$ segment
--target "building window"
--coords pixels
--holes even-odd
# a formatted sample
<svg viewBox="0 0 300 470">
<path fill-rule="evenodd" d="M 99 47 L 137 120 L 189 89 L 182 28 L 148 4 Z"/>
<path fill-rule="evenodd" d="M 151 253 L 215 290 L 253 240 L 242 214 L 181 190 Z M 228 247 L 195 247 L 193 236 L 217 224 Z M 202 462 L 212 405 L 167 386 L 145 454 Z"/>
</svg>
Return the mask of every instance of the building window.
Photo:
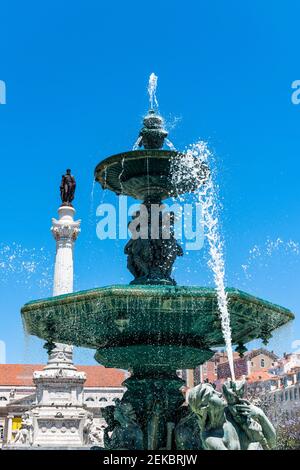
<svg viewBox="0 0 300 470">
<path fill-rule="evenodd" d="M 265 361 L 263 357 L 260 362 L 262 368 L 266 367 L 265 366 Z"/>
<path fill-rule="evenodd" d="M 90 397 L 89 396 L 86 400 L 88 403 L 88 401 L 91 402 L 91 401 L 94 402 L 94 398 Z"/>
<path fill-rule="evenodd" d="M 99 400 L 99 402 L 107 402 L 107 398 L 103 397 L 102 396 Z"/>
<path fill-rule="evenodd" d="M 4 396 L 0 396 L 0 401 L 7 401 L 7 398 Z"/>
</svg>

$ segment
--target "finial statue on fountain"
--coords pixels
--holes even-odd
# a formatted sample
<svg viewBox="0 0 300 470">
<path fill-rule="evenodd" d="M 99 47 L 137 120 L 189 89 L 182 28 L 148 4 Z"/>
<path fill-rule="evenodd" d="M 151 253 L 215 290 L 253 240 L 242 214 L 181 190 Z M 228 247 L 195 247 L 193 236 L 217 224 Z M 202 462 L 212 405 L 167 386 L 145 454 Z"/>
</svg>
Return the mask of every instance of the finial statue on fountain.
<svg viewBox="0 0 300 470">
<path fill-rule="evenodd" d="M 62 178 L 60 188 L 60 192 L 62 203 L 62 205 L 68 206 L 72 206 L 72 204 L 71 204 L 74 199 L 75 191 L 76 187 L 76 183 L 75 179 L 73 175 L 71 175 L 71 170 L 67 169 L 65 175 L 62 175 Z"/>
<path fill-rule="evenodd" d="M 164 146 L 164 142 L 168 135 L 168 132 L 164 128 L 164 122 L 163 118 L 152 109 L 150 109 L 147 115 L 144 117 L 143 124 L 144 125 L 140 132 L 139 137 L 138 143 L 139 147 L 143 147 L 146 149 L 160 149 Z"/>
</svg>

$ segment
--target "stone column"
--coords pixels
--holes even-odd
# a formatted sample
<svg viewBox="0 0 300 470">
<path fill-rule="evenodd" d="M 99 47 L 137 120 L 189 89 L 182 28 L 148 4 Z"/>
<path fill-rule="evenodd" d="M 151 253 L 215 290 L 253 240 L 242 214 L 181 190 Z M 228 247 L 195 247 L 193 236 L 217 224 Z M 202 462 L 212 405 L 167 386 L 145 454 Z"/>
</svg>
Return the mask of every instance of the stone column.
<svg viewBox="0 0 300 470">
<path fill-rule="evenodd" d="M 80 231 L 80 220 L 74 222 L 75 209 L 70 206 L 61 206 L 58 210 L 59 216 L 58 220 L 54 218 L 52 220 L 52 225 L 51 230 L 56 242 L 56 252 L 54 276 L 53 295 L 55 296 L 73 292 L 73 256 L 74 244 Z"/>
<path fill-rule="evenodd" d="M 8 415 L 7 420 L 8 418 L 7 427 L 6 442 L 9 443 L 11 443 L 12 437 L 12 423 L 13 417 L 12 415 Z"/>
<path fill-rule="evenodd" d="M 35 371 L 33 375 L 33 381 L 36 386 L 36 394 L 37 404 L 31 411 L 33 419 L 33 446 L 60 448 L 76 447 L 80 448 L 84 445 L 83 432 L 87 413 L 83 403 L 83 389 L 86 378 L 84 372 L 78 372 L 73 362 L 73 350 L 72 346 L 60 343 L 56 343 L 49 355 L 47 364 L 42 371 Z M 60 295 L 73 292 L 73 258 L 74 244 L 80 231 L 80 221 L 74 221 L 75 210 L 72 206 L 63 205 L 58 209 L 59 219 L 52 219 L 52 233 L 56 241 L 56 252 L 54 276 L 53 295 Z M 80 400 L 76 396 L 77 389 Z"/>
<path fill-rule="evenodd" d="M 75 209 L 71 206 L 63 205 L 58 208 L 59 219 L 52 218 L 52 224 L 51 231 L 56 242 L 56 252 L 54 273 L 53 296 L 61 295 L 73 292 L 74 264 L 73 255 L 74 257 L 74 244 L 80 232 L 80 220 L 74 222 Z M 63 361 L 64 367 L 68 364 L 71 366 L 73 365 L 73 359 L 72 354 L 73 350 L 72 346 L 64 345 L 60 343 L 56 343 L 56 348 L 49 354 L 48 365 L 47 367 L 52 364 L 58 364 L 58 359 Z"/>
</svg>

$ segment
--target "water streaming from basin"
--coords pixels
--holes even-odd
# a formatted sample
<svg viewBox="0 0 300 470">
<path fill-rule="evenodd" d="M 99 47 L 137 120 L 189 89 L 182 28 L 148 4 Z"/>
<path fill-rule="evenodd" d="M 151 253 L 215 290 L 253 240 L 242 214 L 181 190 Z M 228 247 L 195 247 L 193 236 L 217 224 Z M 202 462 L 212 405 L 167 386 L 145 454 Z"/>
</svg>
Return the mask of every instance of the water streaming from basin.
<svg viewBox="0 0 300 470">
<path fill-rule="evenodd" d="M 217 293 L 217 299 L 221 322 L 222 331 L 226 347 L 232 380 L 235 380 L 233 357 L 232 343 L 230 321 L 230 315 L 228 307 L 228 301 L 225 286 L 225 269 L 223 249 L 223 243 L 220 232 L 219 221 L 219 210 L 217 194 L 212 168 L 205 184 L 199 184 L 199 188 L 196 194 L 202 208 L 202 222 L 204 226 L 204 233 L 208 242 L 210 258 L 208 264 L 212 271 Z M 176 159 L 171 169 L 173 182 L 178 184 L 182 178 L 190 178 L 193 180 L 198 177 L 198 171 L 194 159 L 195 157 L 199 159 L 199 163 L 204 161 L 211 168 L 212 155 L 208 147 L 206 142 L 199 141 L 188 148 L 184 159 L 181 155 Z"/>
</svg>

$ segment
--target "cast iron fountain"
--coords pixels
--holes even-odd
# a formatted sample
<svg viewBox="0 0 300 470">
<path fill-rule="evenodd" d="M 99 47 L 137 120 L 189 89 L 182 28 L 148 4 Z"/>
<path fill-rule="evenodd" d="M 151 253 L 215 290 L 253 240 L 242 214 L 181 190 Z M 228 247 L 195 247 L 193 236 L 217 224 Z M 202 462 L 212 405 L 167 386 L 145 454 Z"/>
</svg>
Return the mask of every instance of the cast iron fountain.
<svg viewBox="0 0 300 470">
<path fill-rule="evenodd" d="M 144 235 L 130 240 L 124 248 L 128 258 L 128 269 L 135 276 L 130 285 L 115 285 L 29 302 L 21 309 L 26 332 L 47 340 L 48 345 L 57 342 L 96 349 L 95 359 L 102 365 L 130 370 L 131 376 L 124 383 L 127 389 L 121 402 L 113 409 L 109 407 L 104 411 L 108 425 L 105 441 L 106 449 L 174 449 L 209 448 L 203 437 L 205 429 L 201 410 L 217 406 L 217 400 L 212 387 L 206 384 L 195 388 L 191 394 L 190 409 L 183 407 L 184 399 L 181 389 L 183 382 L 175 372 L 179 369 L 192 369 L 208 360 L 214 353 L 213 348 L 224 345 L 216 291 L 210 288 L 177 286 L 171 274 L 176 257 L 183 254 L 181 247 L 174 237 L 173 214 L 169 214 L 169 237 L 165 237 L 163 217 L 159 216 L 157 238 L 150 237 L 153 225 L 151 208 L 166 199 L 197 190 L 200 184 L 205 184 L 210 172 L 207 165 L 195 157 L 193 179 L 183 176 L 175 186 L 170 170 L 178 159 L 184 163 L 187 154 L 163 149 L 167 134 L 161 116 L 151 108 L 144 120 L 138 143 L 143 148 L 111 156 L 100 163 L 95 170 L 95 179 L 106 189 L 143 201 L 142 207 L 147 217 L 147 225 L 138 228 Z M 227 291 L 229 303 L 232 343 L 242 352 L 245 343 L 258 338 L 268 341 L 272 331 L 293 319 L 293 314 L 288 310 L 230 287 Z M 264 422 L 254 421 L 261 431 L 253 431 L 253 422 L 240 419 L 238 437 L 233 433 L 226 448 L 250 448 L 250 443 L 257 442 L 264 448 L 271 446 L 270 428 L 264 434 Z M 250 407 L 242 397 L 241 388 L 231 381 L 224 389 L 227 401 L 227 408 L 239 406 Z M 224 400 L 219 397 L 219 406 L 224 406 Z M 222 423 L 229 419 L 227 410 Z"/>
</svg>

